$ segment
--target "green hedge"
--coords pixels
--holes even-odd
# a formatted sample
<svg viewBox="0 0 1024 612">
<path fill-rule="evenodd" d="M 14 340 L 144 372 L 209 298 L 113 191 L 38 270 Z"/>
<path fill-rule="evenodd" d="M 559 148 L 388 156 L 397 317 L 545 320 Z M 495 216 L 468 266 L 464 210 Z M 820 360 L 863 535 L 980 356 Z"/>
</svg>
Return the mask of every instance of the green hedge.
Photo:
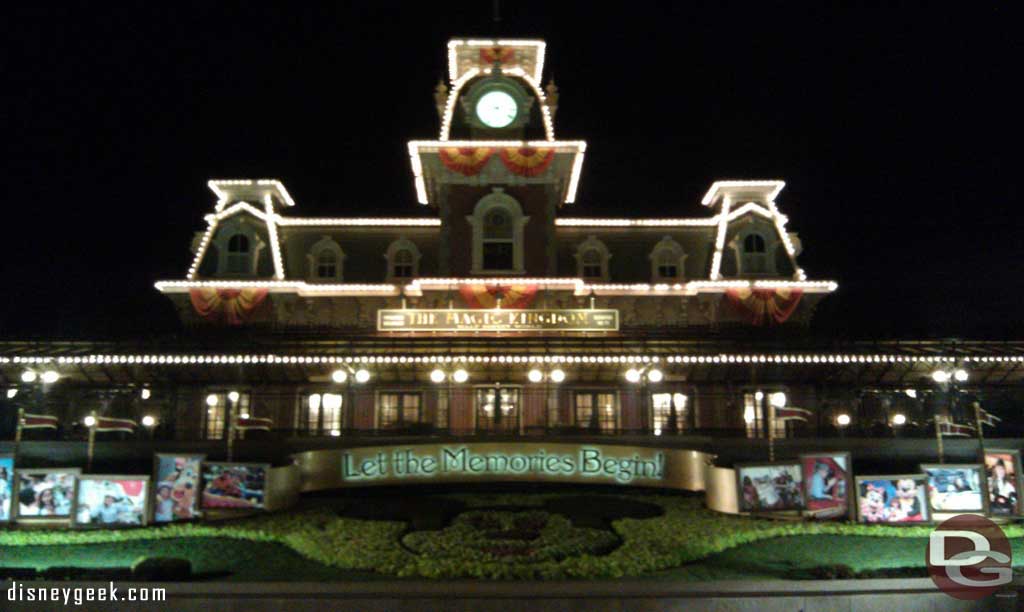
<svg viewBox="0 0 1024 612">
<path fill-rule="evenodd" d="M 428 546 L 421 555 L 412 551 L 432 537 L 444 539 L 443 532 L 408 532 L 406 523 L 350 519 L 319 510 L 262 516 L 220 524 L 187 524 L 112 531 L 74 531 L 12 530 L 0 531 L 0 546 L 41 545 L 68 545 L 148 539 L 219 537 L 282 543 L 309 559 L 338 568 L 368 570 L 391 576 L 438 578 L 551 579 L 638 576 L 676 567 L 737 546 L 773 537 L 820 534 L 923 538 L 931 532 L 932 526 L 897 527 L 836 522 L 789 522 L 720 515 L 703 508 L 699 498 L 664 495 L 627 496 L 663 507 L 664 516 L 645 519 L 618 519 L 612 526 L 623 544 L 606 555 L 590 554 L 594 549 L 575 540 L 566 545 L 570 550 L 554 550 L 523 563 L 497 556 L 458 554 L 436 556 Z M 539 495 L 502 496 L 502 505 L 536 506 Z M 1012 525 L 1003 528 L 1009 538 L 1024 538 L 1024 526 Z M 574 527 L 567 526 L 559 516 L 552 525 L 566 537 Z M 471 506 L 482 506 L 480 496 L 467 496 Z M 411 548 L 402 545 L 403 535 Z"/>
</svg>

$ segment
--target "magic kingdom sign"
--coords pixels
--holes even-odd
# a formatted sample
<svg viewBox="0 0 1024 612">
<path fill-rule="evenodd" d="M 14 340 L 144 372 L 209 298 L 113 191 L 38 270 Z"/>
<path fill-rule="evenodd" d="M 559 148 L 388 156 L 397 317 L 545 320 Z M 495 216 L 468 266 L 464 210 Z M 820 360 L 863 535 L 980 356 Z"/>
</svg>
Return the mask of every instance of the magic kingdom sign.
<svg viewBox="0 0 1024 612">
<path fill-rule="evenodd" d="M 532 332 L 542 331 L 595 332 L 619 331 L 619 314 L 617 310 L 606 309 L 387 309 L 378 310 L 377 331 L 412 332 Z"/>
</svg>

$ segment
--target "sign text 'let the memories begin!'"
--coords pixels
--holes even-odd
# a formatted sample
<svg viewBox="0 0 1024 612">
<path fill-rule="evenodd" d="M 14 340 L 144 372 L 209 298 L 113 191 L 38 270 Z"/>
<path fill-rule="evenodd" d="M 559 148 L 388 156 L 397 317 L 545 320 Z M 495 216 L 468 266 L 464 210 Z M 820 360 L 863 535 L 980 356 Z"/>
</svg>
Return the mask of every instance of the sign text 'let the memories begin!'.
<svg viewBox="0 0 1024 612">
<path fill-rule="evenodd" d="M 470 448 L 441 446 L 431 450 L 436 452 L 422 453 L 410 448 L 365 449 L 361 452 L 352 451 L 342 454 L 342 476 L 345 481 L 370 481 L 382 479 L 395 480 L 452 476 L 497 476 L 590 477 L 627 484 L 637 479 L 663 480 L 665 461 L 663 452 L 656 451 L 645 457 L 635 452 L 630 456 L 609 456 L 597 448 L 584 446 L 573 452 L 551 452 L 541 449 L 527 453 L 505 452 L 473 452 Z"/>
</svg>

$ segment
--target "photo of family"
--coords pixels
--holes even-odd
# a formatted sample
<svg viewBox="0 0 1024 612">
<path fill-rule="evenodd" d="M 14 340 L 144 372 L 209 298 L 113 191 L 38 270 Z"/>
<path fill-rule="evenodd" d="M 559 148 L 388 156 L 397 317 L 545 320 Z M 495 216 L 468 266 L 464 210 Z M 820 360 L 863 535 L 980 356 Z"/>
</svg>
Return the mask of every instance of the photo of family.
<svg viewBox="0 0 1024 612">
<path fill-rule="evenodd" d="M 202 463 L 203 488 L 202 497 L 202 508 L 211 508 L 262 509 L 264 505 L 264 495 L 266 476 L 270 464 L 217 463 Z"/>
<path fill-rule="evenodd" d="M 54 469 L 37 469 L 17 472 L 17 519 L 44 518 L 70 518 L 72 507 L 75 479 L 81 472 L 80 468 L 58 468 Z"/>
<path fill-rule="evenodd" d="M 799 463 L 776 463 L 772 464 L 740 464 L 736 466 L 740 511 L 744 512 L 804 510 L 804 501 L 801 468 Z"/>
<path fill-rule="evenodd" d="M 986 474 L 989 505 L 989 511 L 991 515 L 1005 516 L 1020 515 L 1024 514 L 1023 502 L 1020 497 L 1021 478 L 1020 461 L 1020 452 L 1015 450 L 1001 450 L 989 449 L 984 456 L 984 463 Z"/>
<path fill-rule="evenodd" d="M 922 470 L 928 475 L 928 496 L 931 512 L 985 512 L 985 498 L 983 487 L 982 466 L 967 463 L 967 465 L 921 465 Z"/>
<path fill-rule="evenodd" d="M 5 522 L 11 520 L 11 514 L 13 498 L 14 480 L 14 459 L 12 455 L 0 455 L 0 522 Z"/>
<path fill-rule="evenodd" d="M 75 526 L 108 527 L 140 526 L 146 524 L 149 476 L 80 476 L 78 480 L 75 503 L 74 522 Z"/>
<path fill-rule="evenodd" d="M 920 523 L 929 521 L 929 512 L 926 493 L 927 487 L 927 476 L 923 474 L 895 476 L 869 476 L 857 478 L 858 510 L 858 518 L 861 523 Z"/>
<path fill-rule="evenodd" d="M 201 465 L 206 455 L 175 455 L 157 454 L 155 458 L 154 505 L 154 522 L 161 523 L 176 521 L 190 520 L 198 517 L 198 511 Z"/>
</svg>

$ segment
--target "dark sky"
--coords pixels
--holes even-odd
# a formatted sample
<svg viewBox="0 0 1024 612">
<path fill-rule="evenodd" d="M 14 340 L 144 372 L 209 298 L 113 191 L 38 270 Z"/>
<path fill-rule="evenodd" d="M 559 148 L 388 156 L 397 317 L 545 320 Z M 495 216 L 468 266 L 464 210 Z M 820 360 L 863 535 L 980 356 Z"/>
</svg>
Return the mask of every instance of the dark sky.
<svg viewBox="0 0 1024 612">
<path fill-rule="evenodd" d="M 6 8 L 2 77 L 6 207 L 0 338 L 117 335 L 174 331 L 177 323 L 168 302 L 151 287 L 155 279 L 182 278 L 190 261 L 189 240 L 214 202 L 204 183 L 211 177 L 276 177 L 286 182 L 301 215 L 418 214 L 404 142 L 438 133 L 431 89 L 445 73 L 446 39 L 464 35 L 543 37 L 549 42 L 545 81 L 554 74 L 562 93 L 556 126 L 559 137 L 587 139 L 589 150 L 574 215 L 698 216 L 700 195 L 715 178 L 784 178 L 788 184 L 778 203 L 804 241 L 802 264 L 812 278 L 837 278 L 841 290 L 823 302 L 815 325 L 819 332 L 848 337 L 1021 337 L 1022 238 L 1019 182 L 1021 41 L 1019 15 L 980 3 L 904 7 L 766 9 L 716 2 L 503 2 L 501 23 L 491 21 L 491 2 L 453 2 L 264 3 L 19 3 Z"/>
</svg>

